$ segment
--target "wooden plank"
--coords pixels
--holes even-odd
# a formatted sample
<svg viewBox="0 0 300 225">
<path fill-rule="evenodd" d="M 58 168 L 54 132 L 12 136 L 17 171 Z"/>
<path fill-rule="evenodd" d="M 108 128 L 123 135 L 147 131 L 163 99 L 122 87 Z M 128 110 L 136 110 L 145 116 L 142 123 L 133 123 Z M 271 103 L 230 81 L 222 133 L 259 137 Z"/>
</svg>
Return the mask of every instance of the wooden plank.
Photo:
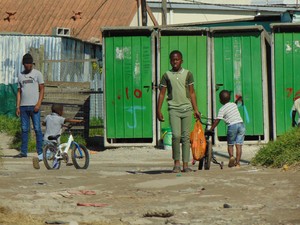
<svg viewBox="0 0 300 225">
<path fill-rule="evenodd" d="M 45 94 L 43 102 L 41 108 L 41 120 L 43 120 L 47 115 L 51 113 L 52 104 L 62 104 L 64 107 L 64 112 L 63 117 L 70 118 L 83 119 L 85 122 L 83 127 L 81 124 L 80 128 L 76 127 L 76 130 L 80 129 L 82 134 L 87 138 L 89 134 L 89 126 L 90 96 L 90 82 L 68 82 L 46 81 L 45 84 Z"/>
</svg>

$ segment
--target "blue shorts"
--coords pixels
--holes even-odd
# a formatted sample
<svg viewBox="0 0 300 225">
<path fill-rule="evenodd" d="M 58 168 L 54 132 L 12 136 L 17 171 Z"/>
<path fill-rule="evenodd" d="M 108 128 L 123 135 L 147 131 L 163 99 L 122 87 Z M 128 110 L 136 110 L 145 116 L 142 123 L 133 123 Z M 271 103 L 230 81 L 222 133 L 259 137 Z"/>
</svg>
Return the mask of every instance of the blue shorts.
<svg viewBox="0 0 300 225">
<path fill-rule="evenodd" d="M 236 124 L 235 124 L 228 126 L 227 137 L 227 141 L 228 145 L 233 145 L 235 144 L 242 145 L 244 141 L 245 133 L 245 128 L 244 123 L 238 123 Z"/>
</svg>

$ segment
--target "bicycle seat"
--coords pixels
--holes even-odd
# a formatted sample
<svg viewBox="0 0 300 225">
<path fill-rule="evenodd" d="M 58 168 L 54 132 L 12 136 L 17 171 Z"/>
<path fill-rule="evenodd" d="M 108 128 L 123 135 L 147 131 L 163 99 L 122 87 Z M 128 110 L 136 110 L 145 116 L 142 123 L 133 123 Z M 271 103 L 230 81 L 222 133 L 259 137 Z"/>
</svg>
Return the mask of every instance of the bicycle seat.
<svg viewBox="0 0 300 225">
<path fill-rule="evenodd" d="M 48 136 L 48 140 L 56 140 L 57 142 L 57 139 L 61 136 L 59 133 L 58 135 L 54 135 Z"/>
</svg>

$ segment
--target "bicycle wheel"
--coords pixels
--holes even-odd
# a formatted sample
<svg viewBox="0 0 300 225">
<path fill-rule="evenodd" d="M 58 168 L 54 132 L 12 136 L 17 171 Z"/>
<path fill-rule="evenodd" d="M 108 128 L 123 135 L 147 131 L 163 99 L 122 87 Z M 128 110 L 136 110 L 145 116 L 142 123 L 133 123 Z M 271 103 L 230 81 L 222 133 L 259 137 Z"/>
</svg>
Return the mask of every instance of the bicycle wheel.
<svg viewBox="0 0 300 225">
<path fill-rule="evenodd" d="M 203 157 L 199 160 L 198 170 L 202 170 L 203 169 L 204 161 L 205 156 Z"/>
<path fill-rule="evenodd" d="M 207 142 L 206 153 L 204 165 L 205 170 L 209 170 L 210 168 L 211 163 L 212 159 L 212 145 L 211 141 L 209 141 Z"/>
<path fill-rule="evenodd" d="M 54 145 L 50 144 L 46 144 L 43 148 L 43 160 L 45 167 L 49 170 L 55 169 L 59 169 L 62 162 L 55 157 L 57 149 Z"/>
<path fill-rule="evenodd" d="M 80 144 L 74 142 L 72 145 L 71 155 L 72 159 L 72 161 L 76 169 L 87 169 L 89 165 L 89 153 L 87 149 L 84 145 Z"/>
</svg>

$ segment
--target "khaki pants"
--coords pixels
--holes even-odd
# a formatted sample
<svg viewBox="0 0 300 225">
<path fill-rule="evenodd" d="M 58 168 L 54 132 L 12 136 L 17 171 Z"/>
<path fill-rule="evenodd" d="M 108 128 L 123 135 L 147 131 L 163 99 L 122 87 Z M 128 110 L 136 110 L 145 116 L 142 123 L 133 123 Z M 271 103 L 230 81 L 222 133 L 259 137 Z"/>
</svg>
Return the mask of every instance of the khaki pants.
<svg viewBox="0 0 300 225">
<path fill-rule="evenodd" d="M 192 112 L 191 110 L 183 111 L 184 112 L 173 109 L 169 109 L 169 114 L 170 122 L 172 130 L 172 156 L 173 160 L 180 160 L 180 142 L 182 142 L 182 161 L 185 162 L 189 162 L 190 158 L 190 133 L 192 118 Z"/>
</svg>

